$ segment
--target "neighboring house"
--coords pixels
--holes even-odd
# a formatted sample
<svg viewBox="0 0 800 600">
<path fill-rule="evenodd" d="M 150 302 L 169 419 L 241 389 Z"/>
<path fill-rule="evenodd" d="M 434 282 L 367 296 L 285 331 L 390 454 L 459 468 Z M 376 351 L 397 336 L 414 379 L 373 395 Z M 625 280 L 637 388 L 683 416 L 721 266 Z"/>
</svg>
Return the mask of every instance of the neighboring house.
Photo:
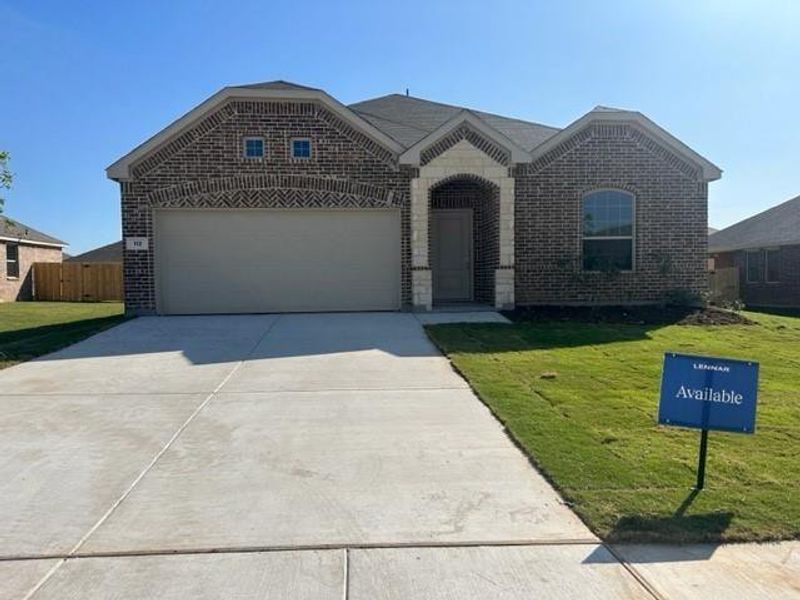
<svg viewBox="0 0 800 600">
<path fill-rule="evenodd" d="M 131 313 L 144 314 L 298 311 L 430 309 L 435 305 L 472 301 L 500 308 L 537 304 L 648 303 L 661 301 L 671 288 L 698 294 L 706 289 L 707 183 L 722 176 L 718 168 L 638 112 L 597 107 L 564 129 L 400 95 L 390 95 L 345 106 L 323 91 L 280 81 L 224 88 L 109 167 L 106 174 L 121 186 L 126 309 Z"/>
<path fill-rule="evenodd" d="M 2 262 L 0 269 L 0 301 L 31 300 L 33 295 L 32 267 L 35 262 L 62 262 L 62 250 L 66 243 L 0 214 L 0 258 Z"/>
<path fill-rule="evenodd" d="M 713 234 L 709 239 L 709 252 L 716 269 L 735 267 L 739 269 L 739 287 L 741 299 L 746 305 L 758 307 L 800 307 L 800 196 L 792 199 Z"/>
<path fill-rule="evenodd" d="M 96 248 L 75 256 L 65 257 L 63 262 L 98 263 L 122 263 L 123 257 L 123 244 L 121 240 L 113 243 Z"/>
</svg>

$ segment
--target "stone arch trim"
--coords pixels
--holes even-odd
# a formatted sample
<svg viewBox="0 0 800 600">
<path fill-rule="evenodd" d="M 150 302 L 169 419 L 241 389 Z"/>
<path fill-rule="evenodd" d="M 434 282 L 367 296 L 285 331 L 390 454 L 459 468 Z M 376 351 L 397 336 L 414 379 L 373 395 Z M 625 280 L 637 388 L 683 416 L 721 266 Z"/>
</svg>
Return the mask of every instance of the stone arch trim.
<svg viewBox="0 0 800 600">
<path fill-rule="evenodd" d="M 464 139 L 501 165 L 508 166 L 511 160 L 510 152 L 476 131 L 467 123 L 463 123 L 452 131 L 431 145 L 420 153 L 420 165 L 424 166 L 460 141 Z"/>
<path fill-rule="evenodd" d="M 468 181 L 494 190 L 499 191 L 500 187 L 497 182 L 492 181 L 484 177 L 484 176 L 468 172 L 463 173 L 454 173 L 446 176 L 438 180 L 430 186 L 429 191 L 430 193 L 441 187 L 453 182 L 460 181 Z"/>
<path fill-rule="evenodd" d="M 284 115 L 288 117 L 299 115 L 314 117 L 324 122 L 380 160 L 393 168 L 397 166 L 397 158 L 393 152 L 385 148 L 368 136 L 354 128 L 318 102 L 308 101 L 243 100 L 231 99 L 222 106 L 157 149 L 131 166 L 131 172 L 134 178 L 141 178 L 171 157 L 221 125 L 238 115 L 249 114 Z"/>
<path fill-rule="evenodd" d="M 533 175 L 543 170 L 566 154 L 576 149 L 591 139 L 612 139 L 632 141 L 652 154 L 656 156 L 686 177 L 696 181 L 702 180 L 702 168 L 686 160 L 655 140 L 633 122 L 605 122 L 599 121 L 592 123 L 534 161 L 525 165 L 518 165 L 520 174 Z"/>
<path fill-rule="evenodd" d="M 376 186 L 347 180 L 299 175 L 243 175 L 190 182 L 157 190 L 148 195 L 147 199 L 151 206 L 159 208 L 249 208 L 269 207 L 290 208 L 324 208 L 328 207 L 343 208 L 399 208 L 406 204 L 406 197 L 391 190 Z"/>
</svg>

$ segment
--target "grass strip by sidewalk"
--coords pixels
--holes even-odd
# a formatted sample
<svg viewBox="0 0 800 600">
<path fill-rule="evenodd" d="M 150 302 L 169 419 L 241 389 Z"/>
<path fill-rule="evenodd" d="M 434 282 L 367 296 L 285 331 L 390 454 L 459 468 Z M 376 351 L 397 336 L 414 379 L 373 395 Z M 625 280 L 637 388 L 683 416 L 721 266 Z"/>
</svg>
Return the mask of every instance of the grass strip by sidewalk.
<svg viewBox="0 0 800 600">
<path fill-rule="evenodd" d="M 0 369 L 61 349 L 124 321 L 123 304 L 117 303 L 13 302 L 0 304 Z"/>
<path fill-rule="evenodd" d="M 800 538 L 800 318 L 747 313 L 756 325 L 694 326 L 559 322 L 500 324 L 453 324 L 428 327 L 429 336 L 445 352 L 537 466 L 595 533 L 610 541 L 715 542 Z M 706 489 L 693 494 L 699 431 L 657 426 L 656 417 L 662 359 L 666 351 L 746 358 L 761 362 L 757 431 L 752 436 L 719 432 L 710 433 Z"/>
</svg>

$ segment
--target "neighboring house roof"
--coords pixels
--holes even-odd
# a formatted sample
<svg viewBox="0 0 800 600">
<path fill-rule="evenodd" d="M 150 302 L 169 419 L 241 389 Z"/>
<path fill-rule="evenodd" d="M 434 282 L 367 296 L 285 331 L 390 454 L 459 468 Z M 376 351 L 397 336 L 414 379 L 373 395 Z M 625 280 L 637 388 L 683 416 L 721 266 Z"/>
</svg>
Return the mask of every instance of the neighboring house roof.
<svg viewBox="0 0 800 600">
<path fill-rule="evenodd" d="M 800 244 L 800 195 L 787 201 L 715 233 L 709 237 L 709 251 L 714 253 L 743 249 L 787 245 Z"/>
<path fill-rule="evenodd" d="M 717 229 L 712 227 L 708 227 L 707 230 L 707 234 L 710 235 L 720 230 Z"/>
<path fill-rule="evenodd" d="M 518 146 L 525 150 L 530 150 L 558 132 L 558 128 L 470 109 L 460 106 L 446 104 L 398 94 L 393 94 L 348 105 L 351 109 L 393 137 L 401 144 L 408 148 L 435 131 L 462 112 L 467 111 L 514 142 Z"/>
<path fill-rule="evenodd" d="M 21 243 L 26 243 L 34 245 L 53 246 L 62 247 L 69 244 L 30 227 L 16 220 L 0 215 L 0 241 L 7 241 Z"/>
<path fill-rule="evenodd" d="M 84 253 L 64 259 L 67 262 L 95 263 L 104 262 L 122 262 L 123 258 L 123 241 L 118 241 L 107 245 L 93 249 Z"/>
<path fill-rule="evenodd" d="M 268 82 L 234 86 L 224 88 L 107 168 L 107 177 L 120 181 L 130 179 L 132 165 L 208 115 L 230 98 L 253 98 L 305 100 L 319 102 L 349 124 L 375 141 L 403 163 L 414 162 L 425 148 L 465 122 L 508 150 L 514 162 L 529 162 L 539 158 L 594 122 L 622 122 L 634 124 L 669 150 L 700 168 L 704 181 L 716 180 L 721 176 L 721 170 L 643 115 L 635 111 L 599 106 L 563 129 L 532 122 L 398 94 L 392 94 L 345 106 L 322 90 L 279 80 Z"/>
</svg>

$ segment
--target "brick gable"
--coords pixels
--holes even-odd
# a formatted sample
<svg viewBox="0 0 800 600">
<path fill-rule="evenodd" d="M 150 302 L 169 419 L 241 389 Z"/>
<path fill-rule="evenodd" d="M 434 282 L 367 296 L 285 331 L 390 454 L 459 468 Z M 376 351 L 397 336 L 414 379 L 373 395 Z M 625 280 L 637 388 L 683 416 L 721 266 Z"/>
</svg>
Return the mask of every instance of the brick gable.
<svg viewBox="0 0 800 600">
<path fill-rule="evenodd" d="M 549 153 L 531 165 L 523 165 L 516 168 L 516 291 L 518 304 L 552 303 L 617 303 L 661 301 L 669 289 L 683 289 L 698 293 L 707 289 L 705 269 L 707 213 L 707 185 L 678 168 L 662 154 L 643 144 L 635 131 L 628 131 L 626 125 L 612 128 L 601 127 L 582 132 L 557 152 Z M 585 193 L 597 188 L 615 188 L 629 191 L 636 196 L 635 230 L 635 267 L 633 272 L 614 275 L 582 272 L 580 264 L 581 248 L 581 199 Z M 662 273 L 666 263 L 672 266 L 669 274 Z"/>
</svg>

